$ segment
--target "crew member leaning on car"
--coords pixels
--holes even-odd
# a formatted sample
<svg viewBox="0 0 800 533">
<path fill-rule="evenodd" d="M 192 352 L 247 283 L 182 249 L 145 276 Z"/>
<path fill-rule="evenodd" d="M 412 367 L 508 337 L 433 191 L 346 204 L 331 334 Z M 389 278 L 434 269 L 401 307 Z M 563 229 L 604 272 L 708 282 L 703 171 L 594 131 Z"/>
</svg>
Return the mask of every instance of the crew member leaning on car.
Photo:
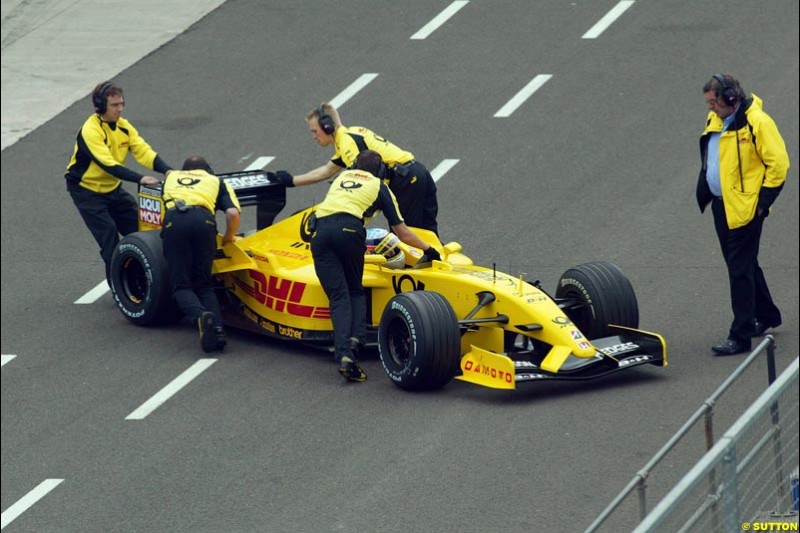
<svg viewBox="0 0 800 533">
<path fill-rule="evenodd" d="M 334 145 L 335 152 L 333 157 L 324 165 L 301 175 L 293 176 L 285 172 L 279 175 L 280 182 L 289 187 L 315 183 L 329 178 L 344 168 L 352 167 L 358 154 L 368 149 L 376 151 L 382 158 L 384 165 L 376 175 L 385 181 L 396 198 L 407 225 L 426 229 L 438 234 L 438 226 L 437 222 L 438 206 L 435 182 L 426 167 L 415 159 L 412 153 L 404 150 L 364 127 L 348 127 L 343 125 L 337 111 L 332 105 L 323 103 L 305 117 L 315 141 L 322 146 Z"/>
<path fill-rule="evenodd" d="M 215 294 L 211 270 L 216 248 L 217 227 L 214 213 L 218 210 L 224 211 L 226 218 L 226 230 L 222 239 L 224 244 L 234 241 L 240 218 L 240 205 L 233 189 L 215 175 L 206 160 L 199 156 L 192 156 L 184 162 L 182 171 L 169 171 L 162 192 L 166 209 L 161 235 L 175 301 L 186 316 L 198 326 L 202 350 L 206 352 L 222 349 L 226 344 L 219 303 Z"/>
<path fill-rule="evenodd" d="M 135 127 L 121 116 L 125 103 L 122 89 L 109 80 L 96 86 L 92 93 L 92 101 L 95 111 L 85 122 L 77 134 L 74 149 L 65 174 L 67 189 L 87 226 L 100 247 L 100 254 L 105 264 L 106 278 L 110 281 L 110 264 L 113 253 L 119 241 L 119 234 L 126 235 L 138 230 L 138 215 L 136 199 L 121 187 L 122 180 L 147 185 L 160 183 L 155 177 L 140 174 L 124 166 L 129 152 L 143 166 L 163 174 L 171 169 L 139 134 Z"/>
<path fill-rule="evenodd" d="M 403 221 L 394 196 L 387 186 L 376 177 L 382 164 L 381 156 L 371 149 L 360 153 L 355 161 L 355 169 L 342 172 L 333 181 L 325 198 L 316 209 L 311 248 L 316 274 L 330 302 L 330 311 L 333 324 L 335 356 L 340 365 L 339 372 L 346 380 L 359 382 L 366 380 L 366 375 L 356 362 L 356 353 L 364 342 L 366 330 L 366 301 L 362 283 L 366 234 L 364 219 L 373 216 L 377 210 L 381 210 L 395 233 L 404 243 L 424 250 L 420 264 L 440 259 L 439 253 L 413 233 Z"/>
</svg>

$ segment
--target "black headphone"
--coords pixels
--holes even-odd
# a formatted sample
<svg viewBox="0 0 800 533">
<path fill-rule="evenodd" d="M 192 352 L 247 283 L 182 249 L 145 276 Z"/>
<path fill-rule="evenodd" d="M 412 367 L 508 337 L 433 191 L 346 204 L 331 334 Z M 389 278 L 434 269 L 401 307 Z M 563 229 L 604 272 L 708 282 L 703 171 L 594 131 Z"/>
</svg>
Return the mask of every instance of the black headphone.
<svg viewBox="0 0 800 533">
<path fill-rule="evenodd" d="M 333 134 L 335 130 L 336 126 L 334 120 L 330 115 L 325 112 L 324 103 L 319 106 L 318 111 L 319 116 L 318 121 L 319 125 L 323 132 L 329 135 Z"/>
<path fill-rule="evenodd" d="M 716 96 L 722 98 L 725 104 L 729 107 L 733 107 L 739 98 L 737 89 L 729 85 L 726 81 L 724 75 L 720 74 L 714 74 L 712 77 L 718 82 L 719 86 L 716 91 Z"/>
<path fill-rule="evenodd" d="M 95 109 L 98 114 L 102 115 L 107 111 L 106 93 L 114 86 L 113 82 L 107 81 L 102 84 L 93 94 L 92 99 L 93 104 Z"/>
</svg>

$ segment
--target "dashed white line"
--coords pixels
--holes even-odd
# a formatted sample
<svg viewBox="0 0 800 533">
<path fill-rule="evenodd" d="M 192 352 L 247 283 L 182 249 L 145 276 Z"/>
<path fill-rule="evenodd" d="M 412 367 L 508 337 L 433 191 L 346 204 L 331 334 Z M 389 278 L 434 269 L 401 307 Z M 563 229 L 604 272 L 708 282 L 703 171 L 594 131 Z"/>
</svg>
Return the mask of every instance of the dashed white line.
<svg viewBox="0 0 800 533">
<path fill-rule="evenodd" d="M 634 0 L 622 0 L 613 8 L 589 30 L 581 37 L 584 39 L 594 39 L 598 37 L 618 18 L 630 7 L 635 3 Z"/>
<path fill-rule="evenodd" d="M 550 79 L 553 76 L 549 74 L 540 74 L 533 79 L 499 110 L 495 113 L 494 117 L 499 117 L 501 118 L 508 117 L 521 105 L 536 91 Z"/>
<path fill-rule="evenodd" d="M 2 513 L 0 520 L 0 529 L 4 529 L 9 524 L 47 494 L 64 481 L 64 479 L 47 479 Z"/>
<path fill-rule="evenodd" d="M 106 280 L 104 280 L 80 298 L 73 303 L 78 304 L 90 304 L 95 302 L 106 293 L 110 290 L 110 288 Z"/>
<path fill-rule="evenodd" d="M 0 361 L 3 363 L 1 365 L 0 363 L 0 367 L 4 366 L 9 362 L 15 358 L 16 358 L 16 355 L 10 354 L 2 354 Z"/>
<path fill-rule="evenodd" d="M 437 181 L 460 161 L 459 159 L 444 159 L 432 170 L 430 172 L 432 177 L 434 181 Z"/>
<path fill-rule="evenodd" d="M 379 75 L 376 73 L 368 73 L 361 76 L 343 91 L 329 102 L 329 104 L 336 108 L 341 106 L 368 84 L 375 79 Z"/>
<path fill-rule="evenodd" d="M 466 0 L 458 0 L 453 2 L 438 15 L 430 21 L 409 38 L 412 40 L 421 40 L 425 39 L 468 3 L 470 3 Z"/>
<path fill-rule="evenodd" d="M 217 359 L 200 359 L 193 365 L 155 395 L 126 417 L 126 420 L 140 420 L 144 418 L 148 415 L 204 371 L 217 361 Z"/>
<path fill-rule="evenodd" d="M 249 165 L 244 169 L 246 171 L 263 169 L 265 167 L 275 158 L 271 156 L 263 156 L 256 159 Z"/>
</svg>

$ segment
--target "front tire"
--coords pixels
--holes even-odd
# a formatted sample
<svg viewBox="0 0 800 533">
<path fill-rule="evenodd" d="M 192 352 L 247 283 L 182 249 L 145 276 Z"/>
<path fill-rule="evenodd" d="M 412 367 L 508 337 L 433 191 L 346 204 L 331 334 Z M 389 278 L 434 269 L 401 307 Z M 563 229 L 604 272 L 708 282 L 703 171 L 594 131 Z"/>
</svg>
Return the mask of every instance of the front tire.
<svg viewBox="0 0 800 533">
<path fill-rule="evenodd" d="M 169 276 L 160 236 L 158 231 L 132 233 L 121 240 L 112 257 L 110 273 L 111 290 L 118 308 L 129 321 L 140 326 L 158 325 L 175 322 L 181 318 L 181 314 L 172 297 Z"/>
<path fill-rule="evenodd" d="M 568 270 L 561 276 L 555 295 L 556 300 L 564 299 L 567 305 L 562 309 L 587 338 L 592 339 L 605 337 L 610 335 L 608 324 L 634 328 L 638 328 L 639 320 L 638 303 L 632 286 L 627 277 L 617 265 L 608 262 L 596 261 L 582 264 Z"/>
<path fill-rule="evenodd" d="M 460 335 L 458 321 L 452 308 L 445 298 L 438 292 L 415 291 L 395 295 L 384 309 L 379 325 L 378 340 L 380 360 L 388 377 L 400 388 L 411 391 L 435 390 L 444 386 L 455 376 L 459 366 L 460 346 Z"/>
</svg>

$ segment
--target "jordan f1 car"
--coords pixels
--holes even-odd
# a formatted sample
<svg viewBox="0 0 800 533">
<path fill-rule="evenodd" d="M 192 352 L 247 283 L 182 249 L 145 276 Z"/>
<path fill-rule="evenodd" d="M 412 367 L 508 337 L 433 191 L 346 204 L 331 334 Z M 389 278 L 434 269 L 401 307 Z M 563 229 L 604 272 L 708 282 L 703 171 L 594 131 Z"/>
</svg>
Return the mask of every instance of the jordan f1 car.
<svg viewBox="0 0 800 533">
<path fill-rule="evenodd" d="M 383 255 L 366 254 L 363 282 L 368 298 L 367 322 L 371 343 L 376 344 L 385 373 L 398 387 L 408 390 L 429 390 L 443 387 L 453 378 L 497 389 L 514 389 L 518 383 L 548 380 L 587 380 L 646 364 L 667 366 L 666 342 L 660 335 L 638 329 L 639 314 L 635 293 L 628 279 L 615 264 L 594 261 L 570 268 L 562 275 L 552 297 L 537 283 L 474 264 L 455 242 L 443 245 L 434 233 L 414 228 L 418 236 L 439 250 L 442 260 L 419 267 L 420 250 L 401 244 L 405 257 L 403 268 L 389 268 Z M 264 171 L 246 171 L 220 175 L 235 189 L 242 205 L 257 205 L 257 230 L 219 249 L 213 267 L 226 325 L 324 347 L 333 345 L 329 302 L 314 272 L 308 225 L 313 206 L 273 224 L 276 215 L 285 205 L 286 187 L 269 182 Z M 122 239 L 111 262 L 111 287 L 118 308 L 133 324 L 148 326 L 181 318 L 172 299 L 158 230 L 164 208 L 159 188 L 142 187 L 139 192 L 140 231 Z"/>
</svg>

